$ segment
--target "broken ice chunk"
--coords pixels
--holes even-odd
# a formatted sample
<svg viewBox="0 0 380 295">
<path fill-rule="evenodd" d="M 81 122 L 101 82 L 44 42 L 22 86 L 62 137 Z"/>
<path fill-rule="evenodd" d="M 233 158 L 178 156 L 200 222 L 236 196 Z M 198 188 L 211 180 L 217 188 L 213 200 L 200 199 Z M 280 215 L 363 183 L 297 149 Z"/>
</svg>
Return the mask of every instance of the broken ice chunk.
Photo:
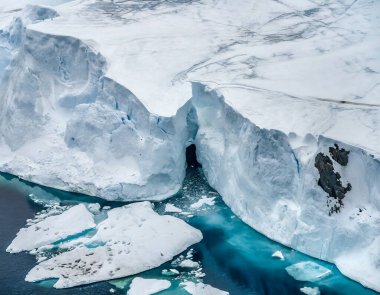
<svg viewBox="0 0 380 295">
<path fill-rule="evenodd" d="M 210 285 L 205 284 L 201 283 L 188 282 L 184 282 L 180 284 L 181 287 L 182 285 L 184 289 L 192 295 L 206 295 L 204 294 L 211 295 L 229 295 L 229 292 L 223 291 L 219 289 L 215 288 Z"/>
<path fill-rule="evenodd" d="M 305 294 L 308 295 L 320 295 L 320 292 L 318 287 L 313 288 L 311 287 L 302 287 L 304 288 L 300 288 L 300 291 Z"/>
<path fill-rule="evenodd" d="M 308 281 L 312 282 L 317 281 L 331 274 L 331 270 L 328 269 L 318 264 L 311 261 L 304 261 L 306 262 L 302 262 L 286 267 L 286 271 L 295 279 L 301 281 Z"/>
<path fill-rule="evenodd" d="M 8 247 L 6 251 L 13 253 L 30 250 L 59 241 L 73 235 L 83 232 L 96 226 L 93 214 L 87 209 L 85 205 L 81 204 L 69 209 L 60 214 L 47 217 L 41 221 L 35 223 L 29 227 L 20 229 L 16 237 Z"/>
<path fill-rule="evenodd" d="M 165 205 L 165 212 L 172 213 L 179 213 L 183 211 L 181 209 L 177 207 L 172 204 L 169 203 Z"/>
<path fill-rule="evenodd" d="M 127 295 L 152 295 L 167 289 L 170 288 L 171 284 L 170 281 L 166 280 L 150 279 L 145 279 L 138 277 L 137 277 L 133 279 L 129 289 L 127 293 Z"/>
<path fill-rule="evenodd" d="M 163 269 L 161 273 L 163 274 L 161 275 L 170 276 L 176 276 L 180 274 L 178 270 L 174 269 L 168 269 L 170 270 L 164 269 Z"/>
<path fill-rule="evenodd" d="M 179 267 L 186 268 L 197 268 L 199 267 L 199 263 L 191 260 L 190 259 L 186 259 L 184 260 L 179 263 Z"/>
<path fill-rule="evenodd" d="M 133 275 L 156 267 L 171 259 L 202 239 L 202 233 L 180 219 L 170 216 L 157 214 L 152 208 L 152 204 L 148 202 L 140 202 L 113 209 L 108 211 L 108 218 L 97 225 L 97 232 L 88 243 L 67 252 L 62 253 L 35 266 L 26 276 L 26 280 L 33 282 L 53 278 L 59 279 L 53 287 L 60 288 L 65 288 Z"/>
<path fill-rule="evenodd" d="M 205 205 L 211 206 L 215 204 L 215 197 L 210 197 L 202 196 L 202 198 L 198 200 L 198 201 L 191 205 L 190 204 L 190 208 L 194 209 L 198 209 Z"/>
<path fill-rule="evenodd" d="M 272 255 L 273 258 L 279 258 L 280 260 L 284 260 L 284 257 L 281 251 L 277 250 L 279 251 L 275 251 Z"/>
</svg>

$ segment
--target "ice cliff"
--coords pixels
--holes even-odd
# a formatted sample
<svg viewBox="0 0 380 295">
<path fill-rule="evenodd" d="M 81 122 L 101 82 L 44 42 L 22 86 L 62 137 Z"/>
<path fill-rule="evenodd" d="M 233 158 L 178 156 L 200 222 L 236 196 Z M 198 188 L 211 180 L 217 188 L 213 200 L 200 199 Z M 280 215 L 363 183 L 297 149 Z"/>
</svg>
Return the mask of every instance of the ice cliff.
<svg viewBox="0 0 380 295">
<path fill-rule="evenodd" d="M 111 200 L 161 200 L 174 194 L 182 183 L 186 169 L 185 148 L 192 143 L 196 145 L 198 159 L 210 184 L 223 196 L 224 200 L 241 219 L 270 238 L 313 256 L 336 263 L 342 272 L 379 292 L 380 258 L 380 185 L 380 121 L 380 62 L 378 56 L 379 3 L 366 0 L 317 3 L 305 0 L 297 3 L 270 1 L 264 4 L 257 1 L 145 1 L 140 3 L 127 1 L 81 1 L 77 0 L 52 7 L 34 5 L 23 8 L 24 2 L 0 4 L 0 170 L 43 185 L 102 197 Z M 329 178 L 316 168 L 316 157 L 320 153 L 331 158 Z M 349 152 L 347 165 L 340 164 L 329 151 L 335 144 Z M 351 187 L 342 198 L 331 196 L 329 188 L 339 186 L 347 188 L 349 182 Z M 337 213 L 330 210 L 340 199 L 343 205 Z M 321 186 L 323 176 L 329 185 Z"/>
</svg>

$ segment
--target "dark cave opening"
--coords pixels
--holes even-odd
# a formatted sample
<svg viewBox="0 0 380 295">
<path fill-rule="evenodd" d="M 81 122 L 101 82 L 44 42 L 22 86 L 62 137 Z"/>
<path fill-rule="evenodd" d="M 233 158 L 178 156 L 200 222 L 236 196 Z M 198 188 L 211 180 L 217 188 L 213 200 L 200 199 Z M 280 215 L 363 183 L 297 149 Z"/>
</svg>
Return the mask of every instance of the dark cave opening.
<svg viewBox="0 0 380 295">
<path fill-rule="evenodd" d="M 186 149 L 186 160 L 188 167 L 192 167 L 196 168 L 201 167 L 203 166 L 197 161 L 196 152 L 196 148 L 195 144 L 190 144 Z"/>
</svg>

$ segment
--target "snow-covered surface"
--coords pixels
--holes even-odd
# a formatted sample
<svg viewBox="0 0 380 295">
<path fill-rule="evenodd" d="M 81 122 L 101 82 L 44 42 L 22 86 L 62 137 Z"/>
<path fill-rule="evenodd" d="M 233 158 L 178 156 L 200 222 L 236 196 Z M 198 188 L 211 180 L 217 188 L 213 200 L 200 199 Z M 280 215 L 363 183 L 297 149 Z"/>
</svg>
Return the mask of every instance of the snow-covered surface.
<svg viewBox="0 0 380 295">
<path fill-rule="evenodd" d="M 73 235 L 78 234 L 84 231 L 95 227 L 94 216 L 82 203 L 67 210 L 60 214 L 47 217 L 41 221 L 35 223 L 28 227 L 20 229 L 16 237 L 8 247 L 6 251 L 13 253 L 31 250 L 59 241 Z"/>
<path fill-rule="evenodd" d="M 314 282 L 322 279 L 328 276 L 332 273 L 331 270 L 328 269 L 314 262 L 310 261 L 306 261 L 304 262 L 300 262 L 287 267 L 286 266 L 286 271 L 293 277 L 297 280 L 302 281 L 307 281 Z"/>
<path fill-rule="evenodd" d="M 185 174 L 185 146 L 194 142 L 207 179 L 240 218 L 272 239 L 316 257 L 338 263 L 345 273 L 368 286 L 380 291 L 380 282 L 367 279 L 363 272 L 353 274 L 353 269 L 361 267 L 360 261 L 379 261 L 379 253 L 375 251 L 380 230 L 380 114 L 379 1 L 364 0 L 352 1 L 278 1 L 212 0 L 190 1 L 110 1 L 92 0 L 56 1 L 8 1 L 0 3 L 0 169 L 40 184 L 115 200 L 163 200 L 178 191 Z M 325 192 L 317 186 L 318 176 L 313 163 L 317 152 L 325 152 L 335 142 L 351 151 L 348 166 L 340 168 L 343 182 L 351 182 L 353 189 L 347 195 L 342 213 L 327 216 Z M 380 264 L 367 262 L 374 276 L 380 277 Z M 43 5 L 64 3 L 49 8 Z M 350 261 L 342 263 L 343 257 L 349 257 Z M 29 6 L 21 10 L 27 3 L 40 6 Z"/>
<path fill-rule="evenodd" d="M 107 211 L 108 217 L 96 226 L 97 233 L 82 244 L 69 251 L 57 255 L 38 264 L 26 275 L 26 280 L 32 282 L 52 278 L 59 279 L 53 286 L 57 288 L 65 288 L 133 275 L 158 266 L 170 260 L 193 244 L 199 242 L 202 238 L 202 233 L 179 219 L 171 216 L 162 216 L 154 212 L 149 202 L 140 202 Z"/>
<path fill-rule="evenodd" d="M 228 295 L 229 293 L 225 291 L 218 289 L 207 284 L 201 283 L 196 283 L 192 282 L 188 282 L 180 283 L 183 287 L 189 294 L 194 295 Z"/>
<path fill-rule="evenodd" d="M 146 279 L 138 277 L 132 280 L 130 287 L 127 293 L 127 295 L 151 295 L 167 289 L 170 288 L 171 284 L 170 281 L 166 280 L 152 279 Z"/>
</svg>

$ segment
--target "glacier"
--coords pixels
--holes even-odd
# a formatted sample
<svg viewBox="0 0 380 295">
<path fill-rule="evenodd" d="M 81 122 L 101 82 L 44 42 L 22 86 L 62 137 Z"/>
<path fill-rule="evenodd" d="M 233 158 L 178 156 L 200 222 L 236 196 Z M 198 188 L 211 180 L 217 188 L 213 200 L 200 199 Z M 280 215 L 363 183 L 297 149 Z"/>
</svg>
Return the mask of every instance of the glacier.
<svg viewBox="0 0 380 295">
<path fill-rule="evenodd" d="M 114 200 L 133 201 L 166 199 L 178 191 L 185 176 L 187 146 L 195 144 L 198 159 L 211 186 L 219 192 L 228 206 L 247 224 L 274 240 L 315 257 L 335 263 L 344 274 L 379 292 L 380 261 L 379 244 L 380 224 L 380 104 L 379 17 L 380 3 L 368 0 L 344 1 L 254 1 L 102 1 L 98 0 L 50 1 L 25 1 L 4 1 L 0 6 L 0 170 L 39 184 Z M 333 169 L 339 173 L 344 185 L 351 184 L 339 213 L 329 215 L 325 192 L 318 184 L 319 175 L 314 160 L 319 153 L 327 155 L 334 143 L 349 151 L 349 161 L 345 167 L 333 160 Z"/>
</svg>

